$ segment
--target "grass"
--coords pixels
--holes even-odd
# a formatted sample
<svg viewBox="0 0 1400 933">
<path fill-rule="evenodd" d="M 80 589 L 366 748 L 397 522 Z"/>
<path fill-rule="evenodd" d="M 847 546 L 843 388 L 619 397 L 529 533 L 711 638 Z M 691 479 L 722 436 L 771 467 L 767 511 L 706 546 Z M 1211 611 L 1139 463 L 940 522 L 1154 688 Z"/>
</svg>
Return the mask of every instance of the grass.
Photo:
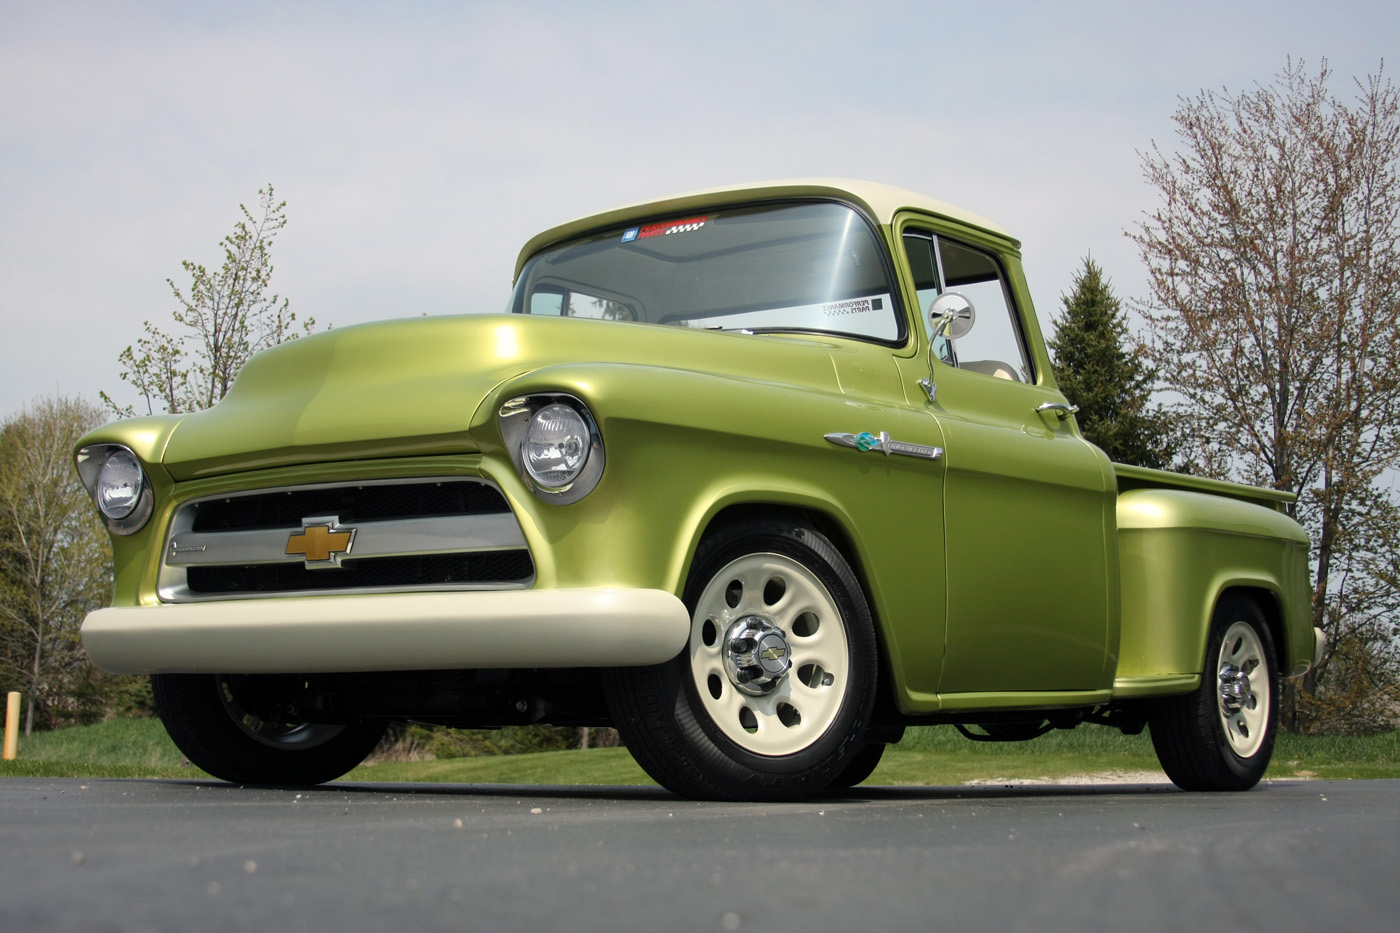
<svg viewBox="0 0 1400 933">
<path fill-rule="evenodd" d="M 1148 735 L 1125 736 L 1108 729 L 1089 727 L 1052 733 L 1028 743 L 972 743 L 950 727 L 910 728 L 901 744 L 891 747 L 868 783 L 954 785 L 973 780 L 1058 780 L 1084 773 L 1160 771 Z M 22 737 L 18 760 L 0 762 L 0 777 L 203 778 L 205 773 L 184 763 L 159 722 L 153 719 L 122 719 Z M 383 763 L 359 767 L 346 776 L 346 781 L 534 784 L 652 784 L 624 749 L 607 748 L 503 756 Z M 1400 777 L 1400 731 L 1367 737 L 1279 736 L 1268 778 L 1367 779 Z"/>
<path fill-rule="evenodd" d="M 416 762 L 388 762 L 357 767 L 344 780 L 368 782 L 408 782 L 555 785 L 559 784 L 620 785 L 654 784 L 624 748 L 600 748 L 583 750 L 554 751 L 512 755 L 447 759 Z"/>
<path fill-rule="evenodd" d="M 36 733 L 29 737 L 20 736 L 18 758 L 12 761 L 0 761 L 0 776 L 94 777 L 103 778 L 159 777 L 164 778 L 205 776 L 203 771 L 182 763 L 182 756 L 169 738 L 159 720 L 144 718 L 116 719 L 98 724 Z"/>
</svg>

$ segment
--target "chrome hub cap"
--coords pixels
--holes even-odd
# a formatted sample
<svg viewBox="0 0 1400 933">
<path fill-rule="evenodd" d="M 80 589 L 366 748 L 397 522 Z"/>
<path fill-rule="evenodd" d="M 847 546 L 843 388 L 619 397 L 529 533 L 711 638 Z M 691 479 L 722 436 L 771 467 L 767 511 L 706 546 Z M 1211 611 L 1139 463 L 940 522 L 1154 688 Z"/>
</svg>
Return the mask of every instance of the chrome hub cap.
<svg viewBox="0 0 1400 933">
<path fill-rule="evenodd" d="M 1271 702 L 1271 686 L 1266 675 L 1251 681 L 1251 674 L 1263 668 L 1266 674 L 1264 649 L 1257 632 L 1247 623 L 1238 620 L 1227 629 L 1221 647 L 1218 669 L 1218 708 L 1225 737 L 1233 751 L 1242 758 L 1251 757 L 1259 751 L 1265 736 Z"/>
<path fill-rule="evenodd" d="M 725 637 L 725 666 L 729 679 L 737 689 L 751 696 L 761 696 L 773 691 L 791 667 L 792 653 L 785 632 L 766 619 L 756 616 L 746 616 L 731 625 Z"/>
<path fill-rule="evenodd" d="M 1247 672 L 1231 664 L 1227 663 L 1222 665 L 1219 674 L 1221 706 L 1229 716 L 1236 714 L 1257 702 L 1250 689 L 1250 682 Z"/>
</svg>

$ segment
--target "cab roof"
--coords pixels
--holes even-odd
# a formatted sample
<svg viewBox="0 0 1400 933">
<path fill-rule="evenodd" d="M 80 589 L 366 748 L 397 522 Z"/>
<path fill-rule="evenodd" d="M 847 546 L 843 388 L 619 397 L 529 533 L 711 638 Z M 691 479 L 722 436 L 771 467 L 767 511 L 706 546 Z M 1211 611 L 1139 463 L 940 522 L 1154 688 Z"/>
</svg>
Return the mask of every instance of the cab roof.
<svg viewBox="0 0 1400 933">
<path fill-rule="evenodd" d="M 924 211 L 968 225 L 1006 239 L 1017 249 L 1020 244 L 998 225 L 978 215 L 946 202 L 906 189 L 869 181 L 825 178 L 809 178 L 762 182 L 711 188 L 649 201 L 633 203 L 573 220 L 545 230 L 529 240 L 519 254 L 513 276 L 517 280 L 525 263 L 533 254 L 550 245 L 606 228 L 626 225 L 634 221 L 745 202 L 782 199 L 831 198 L 854 203 L 882 225 L 889 225 L 898 211 L 909 209 Z"/>
</svg>

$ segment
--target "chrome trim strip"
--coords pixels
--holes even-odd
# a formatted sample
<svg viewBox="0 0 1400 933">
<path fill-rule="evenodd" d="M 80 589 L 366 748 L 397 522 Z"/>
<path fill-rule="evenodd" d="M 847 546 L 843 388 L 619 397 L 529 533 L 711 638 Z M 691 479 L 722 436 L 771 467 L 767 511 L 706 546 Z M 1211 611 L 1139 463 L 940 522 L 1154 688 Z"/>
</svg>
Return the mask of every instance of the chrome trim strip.
<svg viewBox="0 0 1400 933">
<path fill-rule="evenodd" d="M 444 583 L 405 588 L 393 586 L 283 591 L 266 594 L 195 594 L 188 589 L 186 569 L 193 566 L 303 563 L 303 556 L 285 553 L 289 537 L 304 528 L 305 515 L 298 524 L 274 529 L 196 533 L 192 531 L 200 504 L 274 493 L 402 485 L 471 483 L 501 492 L 500 488 L 484 478 L 452 476 L 426 476 L 402 478 L 276 486 L 203 496 L 179 505 L 168 529 L 157 584 L 157 597 L 164 603 L 198 603 L 256 599 L 260 601 L 282 597 L 415 592 L 436 593 L 520 590 L 533 585 L 534 579 L 496 582 Z M 515 514 L 506 511 L 354 523 L 354 559 L 529 549 Z M 502 493 L 502 501 L 509 510 L 509 503 Z"/>
<path fill-rule="evenodd" d="M 353 523 L 343 527 L 355 530 L 353 551 L 344 554 L 347 559 L 526 548 L 526 540 L 514 516 L 507 513 Z M 165 565 L 170 566 L 267 564 L 305 562 L 302 555 L 286 553 L 288 538 L 298 530 L 283 528 L 228 532 L 182 532 L 172 536 L 166 546 Z"/>
<path fill-rule="evenodd" d="M 829 433 L 823 436 L 828 442 L 862 451 L 878 451 L 887 455 L 896 454 L 931 460 L 939 460 L 943 454 L 942 448 L 893 440 L 886 432 L 882 431 L 877 435 L 865 431 L 859 434 L 841 433 Z"/>
</svg>

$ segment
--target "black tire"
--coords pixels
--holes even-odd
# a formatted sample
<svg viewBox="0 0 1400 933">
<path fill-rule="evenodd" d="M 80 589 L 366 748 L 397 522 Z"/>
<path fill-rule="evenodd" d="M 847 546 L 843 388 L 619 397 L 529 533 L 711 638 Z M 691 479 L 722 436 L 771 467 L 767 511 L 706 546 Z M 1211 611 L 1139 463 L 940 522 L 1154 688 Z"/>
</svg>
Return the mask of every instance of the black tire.
<svg viewBox="0 0 1400 933">
<path fill-rule="evenodd" d="M 851 760 L 846 766 L 828 785 L 828 789 L 848 789 L 856 786 L 868 779 L 877 767 L 887 746 L 883 743 L 867 743 Z"/>
<path fill-rule="evenodd" d="M 374 749 L 387 728 L 387 722 L 362 722 L 349 725 L 333 725 L 297 721 L 274 723 L 275 714 L 264 710 L 260 718 L 254 710 L 256 691 L 240 690 L 240 696 L 234 696 L 240 680 L 256 682 L 256 678 L 236 678 L 223 675 L 165 674 L 151 677 L 156 708 L 174 743 L 193 764 L 219 779 L 241 784 L 312 785 L 331 781 L 356 767 Z"/>
<path fill-rule="evenodd" d="M 872 617 L 858 581 L 839 551 L 814 528 L 776 520 L 756 520 L 733 526 L 707 538 L 697 551 L 683 598 L 693 618 L 689 645 L 673 660 L 660 666 L 611 670 L 605 680 L 614 723 L 637 762 L 659 783 L 685 798 L 730 800 L 792 800 L 809 796 L 829 786 L 862 750 L 876 694 L 877 652 Z M 773 673 L 785 660 L 791 663 L 786 673 Z"/>
<path fill-rule="evenodd" d="M 1262 777 L 1271 760 L 1277 727 L 1277 709 L 1280 687 L 1275 649 L 1270 630 L 1256 602 L 1242 597 L 1227 597 L 1220 602 L 1213 616 L 1200 688 L 1190 694 L 1158 700 L 1150 708 L 1149 723 L 1153 744 L 1164 771 L 1177 786 L 1190 791 L 1238 791 L 1251 789 Z"/>
</svg>

